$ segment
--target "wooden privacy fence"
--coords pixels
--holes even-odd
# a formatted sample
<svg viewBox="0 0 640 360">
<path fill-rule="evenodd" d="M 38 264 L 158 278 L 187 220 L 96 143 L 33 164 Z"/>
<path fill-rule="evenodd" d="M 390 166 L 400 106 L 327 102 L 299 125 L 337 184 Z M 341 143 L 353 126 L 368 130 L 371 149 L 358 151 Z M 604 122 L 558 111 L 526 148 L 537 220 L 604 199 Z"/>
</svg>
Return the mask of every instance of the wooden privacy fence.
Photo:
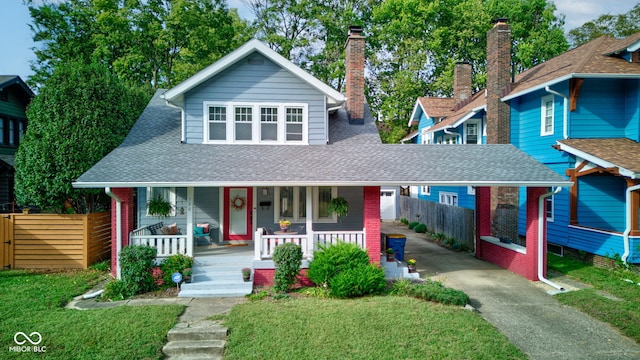
<svg viewBox="0 0 640 360">
<path fill-rule="evenodd" d="M 425 224 L 430 231 L 436 233 L 441 233 L 456 240 L 460 244 L 465 246 L 470 249 L 474 249 L 474 234 L 475 224 L 474 211 L 463 207 L 452 206 L 405 196 L 400 196 L 400 216 L 407 219 L 411 222 L 416 221 Z"/>
<path fill-rule="evenodd" d="M 110 258 L 111 250 L 111 221 L 110 212 L 71 215 L 59 214 L 8 214 L 0 217 L 0 232 L 2 242 L 0 248 L 0 259 L 4 268 L 86 268 L 93 263 Z"/>
</svg>

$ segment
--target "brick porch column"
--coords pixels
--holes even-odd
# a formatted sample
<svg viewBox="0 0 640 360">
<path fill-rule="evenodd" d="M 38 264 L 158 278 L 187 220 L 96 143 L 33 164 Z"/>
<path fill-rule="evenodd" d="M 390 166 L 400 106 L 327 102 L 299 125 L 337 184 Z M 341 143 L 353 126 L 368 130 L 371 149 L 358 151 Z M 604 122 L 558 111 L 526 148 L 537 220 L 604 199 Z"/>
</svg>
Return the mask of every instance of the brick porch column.
<svg viewBox="0 0 640 360">
<path fill-rule="evenodd" d="M 535 187 L 527 187 L 527 193 L 526 208 L 527 213 L 526 226 L 526 255 L 524 275 L 527 279 L 535 281 L 539 280 L 538 275 L 538 249 L 539 221 L 543 222 L 542 227 L 543 241 L 542 263 L 543 265 L 542 273 L 545 278 L 546 276 L 546 214 L 539 220 L 539 197 L 547 192 L 547 188 Z M 546 205 L 543 201 L 543 207 Z"/>
<path fill-rule="evenodd" d="M 475 203 L 476 225 L 476 257 L 483 258 L 483 243 L 480 239 L 481 236 L 491 236 L 491 187 L 476 187 Z"/>
<path fill-rule="evenodd" d="M 380 228 L 380 186 L 369 186 L 364 187 L 363 204 L 363 226 L 366 232 L 366 237 L 365 242 L 368 254 L 372 263 L 379 263 L 381 254 L 380 241 L 381 237 Z"/>
<path fill-rule="evenodd" d="M 134 188 L 112 188 L 111 190 L 114 195 L 121 199 L 121 221 L 122 227 L 121 231 L 122 247 L 127 246 L 129 238 L 129 232 L 133 230 L 135 225 L 134 198 L 133 196 L 134 192 Z M 117 265 L 116 261 L 118 256 L 117 249 L 117 220 L 116 201 L 112 199 L 111 204 L 111 237 L 112 241 L 111 252 L 111 269 L 113 277 L 117 276 Z"/>
</svg>

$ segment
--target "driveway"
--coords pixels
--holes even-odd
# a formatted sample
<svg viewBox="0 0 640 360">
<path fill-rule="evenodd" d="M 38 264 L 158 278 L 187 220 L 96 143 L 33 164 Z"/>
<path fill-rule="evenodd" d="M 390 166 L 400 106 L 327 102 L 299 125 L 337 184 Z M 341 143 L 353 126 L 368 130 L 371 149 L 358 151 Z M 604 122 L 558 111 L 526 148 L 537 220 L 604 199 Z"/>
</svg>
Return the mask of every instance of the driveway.
<svg viewBox="0 0 640 360">
<path fill-rule="evenodd" d="M 428 278 L 440 281 L 449 287 L 461 290 L 470 296 L 471 303 L 487 321 L 491 323 L 531 359 L 640 359 L 640 346 L 608 325 L 570 307 L 562 305 L 548 292 L 556 289 L 541 282 L 531 282 L 520 276 L 487 262 L 477 259 L 471 254 L 452 251 L 435 244 L 427 239 L 426 235 L 415 233 L 402 224 L 394 222 L 382 222 L 382 232 L 386 234 L 405 234 L 407 238 L 405 249 L 405 260 L 410 258 L 417 259 L 417 268 L 421 278 Z M 577 284 L 558 279 L 558 283 L 567 289 L 576 289 Z"/>
</svg>

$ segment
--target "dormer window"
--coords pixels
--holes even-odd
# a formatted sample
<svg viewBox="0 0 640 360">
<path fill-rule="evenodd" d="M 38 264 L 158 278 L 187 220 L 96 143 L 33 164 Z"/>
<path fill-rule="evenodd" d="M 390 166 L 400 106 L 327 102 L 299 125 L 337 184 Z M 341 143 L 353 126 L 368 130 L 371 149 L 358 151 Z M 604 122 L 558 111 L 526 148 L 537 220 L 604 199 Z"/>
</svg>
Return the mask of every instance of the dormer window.
<svg viewBox="0 0 640 360">
<path fill-rule="evenodd" d="M 307 104 L 284 104 L 262 103 L 257 104 L 245 103 L 226 103 L 204 102 L 204 109 L 205 119 L 204 143 L 235 143 L 240 144 L 259 143 L 307 144 L 307 129 L 308 109 Z"/>
</svg>

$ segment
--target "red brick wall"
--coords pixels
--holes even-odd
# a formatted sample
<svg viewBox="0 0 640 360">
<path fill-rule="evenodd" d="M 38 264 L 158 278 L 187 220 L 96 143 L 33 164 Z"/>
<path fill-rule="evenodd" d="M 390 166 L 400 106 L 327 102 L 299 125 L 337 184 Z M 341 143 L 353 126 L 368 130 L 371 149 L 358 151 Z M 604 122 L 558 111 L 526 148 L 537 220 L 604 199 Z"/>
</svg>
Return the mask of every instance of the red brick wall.
<svg viewBox="0 0 640 360">
<path fill-rule="evenodd" d="M 510 25 L 505 22 L 497 22 L 494 26 L 487 34 L 487 64 L 486 68 L 487 72 L 486 76 L 487 86 L 487 144 L 506 144 L 510 143 L 510 110 L 509 105 L 501 101 L 502 93 L 511 81 L 511 40 Z"/>
<path fill-rule="evenodd" d="M 454 97 L 456 105 L 463 103 L 467 101 L 471 98 L 472 92 L 472 66 L 468 63 L 457 63 L 454 69 Z"/>
<path fill-rule="evenodd" d="M 480 240 L 480 236 L 487 236 L 491 235 L 491 187 L 476 187 L 475 203 L 476 215 L 476 256 L 479 258 L 483 258 L 484 246 L 483 247 L 484 242 Z"/>
<path fill-rule="evenodd" d="M 274 286 L 275 269 L 254 269 L 254 277 L 253 282 L 254 286 Z M 315 286 L 308 278 L 306 274 L 308 269 L 301 269 L 301 274 L 298 278 L 299 285 L 304 286 Z"/>
<path fill-rule="evenodd" d="M 345 48 L 345 63 L 346 77 L 345 86 L 347 101 L 347 110 L 351 122 L 359 123 L 363 122 L 364 116 L 364 110 L 365 98 L 364 89 L 365 79 L 364 75 L 365 55 L 365 37 L 361 35 L 361 31 L 350 30 L 349 36 Z"/>
<path fill-rule="evenodd" d="M 364 195 L 363 224 L 366 234 L 366 238 L 365 240 L 367 251 L 372 263 L 379 263 L 381 251 L 380 244 L 381 235 L 380 230 L 380 186 L 369 186 L 364 188 Z"/>
<path fill-rule="evenodd" d="M 135 223 L 134 200 L 133 196 L 134 188 L 112 188 L 112 192 L 121 199 L 121 203 L 122 245 L 123 247 L 128 245 L 129 232 L 134 229 Z M 111 222 L 112 226 L 111 231 L 112 242 L 111 257 L 111 267 L 113 276 L 117 276 L 116 261 L 118 256 L 117 249 L 117 220 L 116 201 L 112 199 L 111 204 Z"/>
</svg>

